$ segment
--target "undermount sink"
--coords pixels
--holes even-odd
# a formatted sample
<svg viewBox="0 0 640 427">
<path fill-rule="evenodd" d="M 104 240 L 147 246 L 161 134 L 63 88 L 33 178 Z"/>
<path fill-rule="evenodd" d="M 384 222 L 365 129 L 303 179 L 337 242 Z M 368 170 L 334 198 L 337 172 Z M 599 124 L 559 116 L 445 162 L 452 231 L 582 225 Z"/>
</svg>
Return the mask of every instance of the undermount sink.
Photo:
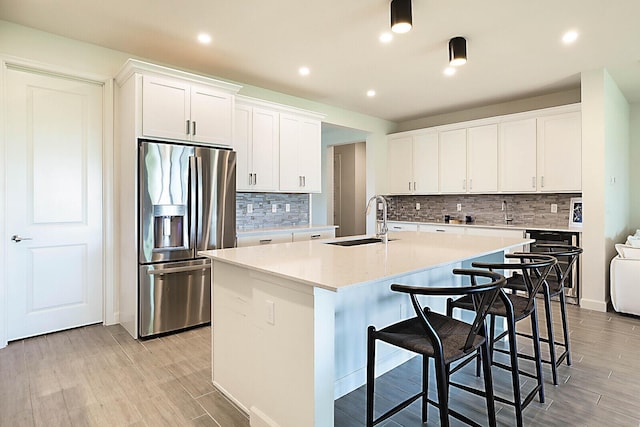
<svg viewBox="0 0 640 427">
<path fill-rule="evenodd" d="M 332 242 L 327 242 L 327 244 L 342 246 L 355 246 L 382 242 L 382 238 L 359 238 L 361 239 L 347 240 Z M 387 240 L 391 241 L 392 239 Z"/>
</svg>

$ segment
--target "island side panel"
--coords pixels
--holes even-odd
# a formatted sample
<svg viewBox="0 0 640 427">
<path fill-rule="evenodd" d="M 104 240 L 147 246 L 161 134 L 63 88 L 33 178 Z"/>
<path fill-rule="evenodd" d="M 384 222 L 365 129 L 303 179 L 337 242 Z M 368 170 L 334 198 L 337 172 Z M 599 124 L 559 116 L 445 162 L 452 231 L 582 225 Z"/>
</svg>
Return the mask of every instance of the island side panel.
<svg viewBox="0 0 640 427">
<path fill-rule="evenodd" d="M 213 379 L 215 386 L 249 414 L 251 426 L 333 426 L 333 383 L 334 307 L 335 293 L 233 265 L 214 261 L 214 271 L 212 300 L 213 314 Z"/>
</svg>

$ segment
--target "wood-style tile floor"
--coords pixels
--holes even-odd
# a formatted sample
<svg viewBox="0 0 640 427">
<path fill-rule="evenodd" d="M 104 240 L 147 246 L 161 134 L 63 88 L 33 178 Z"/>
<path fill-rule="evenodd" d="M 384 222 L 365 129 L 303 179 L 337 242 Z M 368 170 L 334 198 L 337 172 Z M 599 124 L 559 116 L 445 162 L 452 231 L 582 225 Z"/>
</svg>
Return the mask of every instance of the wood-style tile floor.
<svg viewBox="0 0 640 427">
<path fill-rule="evenodd" d="M 14 342 L 0 351 L 0 426 L 9 426 L 249 426 L 248 419 L 212 386 L 210 371 L 211 328 L 206 327 L 147 341 L 134 341 L 120 325 L 106 327 L 95 325 Z M 570 326 L 573 349 L 573 365 L 560 367 L 561 385 L 554 387 L 551 382 L 549 365 L 544 365 L 546 401 L 542 404 L 535 400 L 524 412 L 526 426 L 640 426 L 640 319 L 613 313 L 599 313 L 570 306 Z M 419 386 L 419 362 L 414 359 L 377 379 L 376 405 L 381 409 Z M 335 427 L 358 427 L 364 425 L 365 392 L 363 387 L 335 401 Z M 450 404 L 486 426 L 486 418 L 483 400 L 452 388 Z M 421 426 L 418 402 L 382 424 L 388 426 Z M 510 376 L 494 367 L 495 392 L 510 396 Z M 513 408 L 497 404 L 499 426 L 514 426 Z M 455 378 L 482 386 L 474 375 L 472 366 L 460 371 Z M 438 425 L 437 411 L 431 406 L 428 425 Z M 521 341 L 521 351 L 530 351 L 530 346 Z M 452 419 L 453 426 L 463 425 Z"/>
<path fill-rule="evenodd" d="M 13 342 L 0 351 L 0 426 L 249 426 L 248 419 L 214 388 L 211 382 L 211 328 L 205 327 L 146 341 L 136 341 L 119 325 L 106 327 L 94 325 Z"/>
</svg>

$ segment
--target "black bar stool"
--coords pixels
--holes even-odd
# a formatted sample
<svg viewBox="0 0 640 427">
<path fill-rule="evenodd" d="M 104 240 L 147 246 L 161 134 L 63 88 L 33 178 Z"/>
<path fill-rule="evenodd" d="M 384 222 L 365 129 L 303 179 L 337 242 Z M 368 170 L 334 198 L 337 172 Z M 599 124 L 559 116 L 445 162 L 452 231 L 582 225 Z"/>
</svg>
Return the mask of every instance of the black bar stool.
<svg viewBox="0 0 640 427">
<path fill-rule="evenodd" d="M 539 291 L 543 296 L 545 307 L 545 313 L 547 333 L 547 337 L 540 337 L 541 341 L 549 345 L 550 360 L 543 359 L 541 362 L 551 364 L 553 384 L 558 386 L 558 378 L 557 369 L 566 358 L 567 366 L 572 364 L 571 358 L 570 343 L 566 309 L 565 288 L 570 277 L 572 269 L 583 250 L 579 247 L 570 245 L 540 243 L 533 246 L 539 250 L 534 252 L 552 256 L 559 261 L 554 267 L 553 274 L 549 274 L 545 282 Z M 563 342 L 556 341 L 553 327 L 552 298 L 558 297 L 563 335 Z M 516 274 L 508 279 L 506 287 L 517 291 L 525 288 L 522 276 Z M 556 352 L 556 346 L 563 347 L 562 351 L 558 356 Z M 517 334 L 531 338 L 529 334 L 520 332 Z"/>
<path fill-rule="evenodd" d="M 499 396 L 493 396 L 497 401 L 514 406 L 517 424 L 519 427 L 523 425 L 522 411 L 534 398 L 537 393 L 540 402 L 544 402 L 544 393 L 536 301 L 535 297 L 557 260 L 551 256 L 539 254 L 506 254 L 505 258 L 518 259 L 520 263 L 473 263 L 472 267 L 485 268 L 492 270 L 519 270 L 525 286 L 525 293 L 506 293 L 501 291 L 498 298 L 487 311 L 491 318 L 490 335 L 490 355 L 492 365 L 511 371 L 513 394 L 513 401 Z M 518 358 L 525 356 L 518 352 L 516 337 L 516 322 L 527 319 L 531 321 L 533 347 L 536 374 L 532 374 L 519 369 Z M 455 308 L 474 311 L 474 302 L 466 296 L 456 300 L 450 299 L 447 303 L 447 312 L 450 316 Z M 535 379 L 537 384 L 523 399 L 520 384 L 520 375 Z M 495 317 L 502 317 L 506 319 L 507 329 L 495 337 Z M 494 351 L 508 354 L 510 359 L 509 365 L 498 362 L 492 356 Z M 494 343 L 508 336 L 509 351 L 494 347 Z M 463 367 L 459 365 L 456 369 Z"/>
<path fill-rule="evenodd" d="M 422 421 L 427 422 L 427 408 L 430 403 L 439 409 L 441 426 L 449 426 L 449 415 L 474 426 L 480 425 L 462 414 L 449 408 L 448 400 L 449 390 L 450 364 L 469 356 L 474 358 L 478 351 L 482 354 L 486 403 L 489 425 L 496 425 L 488 341 L 486 337 L 485 319 L 488 309 L 492 306 L 506 281 L 502 275 L 484 270 L 456 269 L 452 272 L 457 275 L 468 276 L 471 282 L 471 286 L 445 287 L 420 287 L 395 284 L 391 285 L 391 290 L 409 294 L 416 316 L 378 330 L 373 326 L 368 327 L 367 381 L 367 403 L 366 426 L 371 427 L 387 419 L 422 397 Z M 375 349 L 376 339 L 422 355 L 422 390 L 374 419 Z M 427 307 L 423 307 L 418 299 L 418 295 L 442 296 L 465 295 L 473 302 L 476 314 L 473 323 L 469 324 L 451 317 L 433 312 Z M 429 358 L 434 359 L 436 377 L 438 401 L 429 400 L 428 393 Z M 489 283 L 478 284 L 478 278 L 489 279 Z"/>
</svg>

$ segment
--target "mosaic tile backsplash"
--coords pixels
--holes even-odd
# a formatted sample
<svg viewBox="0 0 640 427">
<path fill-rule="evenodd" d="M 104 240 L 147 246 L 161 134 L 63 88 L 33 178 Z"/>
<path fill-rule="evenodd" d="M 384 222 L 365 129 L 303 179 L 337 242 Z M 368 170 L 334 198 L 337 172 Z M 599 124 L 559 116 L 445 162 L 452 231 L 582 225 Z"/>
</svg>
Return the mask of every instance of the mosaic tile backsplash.
<svg viewBox="0 0 640 427">
<path fill-rule="evenodd" d="M 448 195 L 426 196 L 387 196 L 389 203 L 388 219 L 398 221 L 431 222 L 444 222 L 444 215 L 450 215 L 451 219 L 456 219 L 464 221 L 466 216 L 471 216 L 476 224 L 496 225 L 505 223 L 505 213 L 502 209 L 502 203 L 506 202 L 508 217 L 512 219 L 511 224 L 515 225 L 548 227 L 553 228 L 567 228 L 569 221 L 570 200 L 574 197 L 581 197 L 581 194 L 510 194 L 488 195 Z M 551 204 L 557 204 L 557 213 L 551 213 Z M 457 203 L 462 205 L 462 211 L 457 212 Z M 420 210 L 416 210 L 416 203 L 420 203 Z"/>
<path fill-rule="evenodd" d="M 246 193 L 238 192 L 236 195 L 236 226 L 238 230 L 250 230 L 258 228 L 264 228 L 309 225 L 309 213 L 310 207 L 308 194 L 268 193 Z M 247 205 L 252 204 L 252 213 L 247 213 Z M 272 205 L 276 204 L 276 213 L 272 212 Z M 287 204 L 289 205 L 289 212 L 284 211 Z"/>
</svg>

